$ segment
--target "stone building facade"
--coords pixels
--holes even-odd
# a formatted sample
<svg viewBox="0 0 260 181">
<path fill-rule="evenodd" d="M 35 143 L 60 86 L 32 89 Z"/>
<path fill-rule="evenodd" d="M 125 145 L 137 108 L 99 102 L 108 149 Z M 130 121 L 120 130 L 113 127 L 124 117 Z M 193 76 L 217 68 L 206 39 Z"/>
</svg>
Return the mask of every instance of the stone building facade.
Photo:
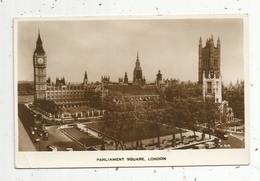
<svg viewBox="0 0 260 181">
<path fill-rule="evenodd" d="M 203 78 L 203 72 L 205 72 L 205 75 L 208 76 L 213 76 L 213 74 L 215 74 L 217 79 L 220 75 L 220 47 L 220 39 L 218 38 L 216 46 L 215 45 L 214 40 L 212 35 L 211 37 L 206 40 L 206 45 L 204 46 L 203 47 L 202 40 L 200 37 L 199 44 L 199 64 L 198 69 L 199 67 L 198 74 L 198 81 L 201 85 L 202 84 Z"/>
<path fill-rule="evenodd" d="M 101 76 L 100 82 L 90 83 L 89 84 L 87 72 L 85 72 L 82 82 L 74 83 L 66 82 L 65 77 L 57 78 L 54 82 L 50 78 L 46 79 L 47 56 L 44 50 L 40 34 L 39 32 L 35 50 L 33 55 L 34 77 L 34 93 L 35 91 L 34 100 L 35 104 L 40 106 L 42 102 L 54 104 L 62 111 L 58 117 L 61 118 L 80 118 L 92 116 L 100 116 L 104 114 L 104 110 L 98 110 L 96 106 L 91 104 L 102 100 L 108 95 L 113 96 L 116 103 L 123 102 L 129 102 L 136 104 L 140 104 L 145 102 L 153 104 L 159 101 L 158 86 L 162 85 L 162 74 L 158 71 L 156 82 L 151 85 L 147 85 L 141 67 L 138 52 L 133 74 L 133 83 L 129 82 L 127 71 L 119 81 L 119 83 L 112 82 L 109 75 Z"/>
<path fill-rule="evenodd" d="M 33 59 L 34 77 L 34 100 L 45 100 L 46 96 L 46 94 L 45 93 L 47 84 L 46 79 L 46 74 L 47 58 L 46 54 L 43 48 L 41 37 L 39 31 L 38 34 L 38 38 L 36 42 L 36 46 L 35 50 L 33 54 Z"/>
<path fill-rule="evenodd" d="M 203 97 L 204 101 L 208 98 L 213 98 L 216 104 L 217 103 L 221 103 L 222 101 L 222 80 L 220 68 L 220 39 L 218 38 L 216 46 L 215 45 L 214 40 L 212 35 L 211 37 L 206 40 L 206 44 L 203 48 L 202 41 L 201 37 L 199 43 L 199 57 L 198 84 L 202 84 L 203 92 Z"/>
<path fill-rule="evenodd" d="M 137 56 L 135 66 L 133 73 L 133 85 L 144 85 L 145 83 L 146 82 L 144 76 L 143 78 L 143 74 L 142 69 L 140 64 L 139 55 L 137 51 Z"/>
<path fill-rule="evenodd" d="M 36 44 L 36 48 L 33 55 L 34 79 L 34 100 L 35 102 L 43 100 L 50 101 L 54 101 L 58 106 L 63 107 L 83 106 L 88 104 L 88 95 L 95 93 L 99 94 L 102 90 L 101 84 L 89 84 L 88 79 L 87 72 L 85 72 L 82 82 L 78 83 L 67 83 L 64 77 L 60 78 L 56 78 L 56 82 L 52 82 L 50 78 L 46 79 L 47 56 L 43 48 L 41 37 L 39 32 L 38 37 Z"/>
</svg>

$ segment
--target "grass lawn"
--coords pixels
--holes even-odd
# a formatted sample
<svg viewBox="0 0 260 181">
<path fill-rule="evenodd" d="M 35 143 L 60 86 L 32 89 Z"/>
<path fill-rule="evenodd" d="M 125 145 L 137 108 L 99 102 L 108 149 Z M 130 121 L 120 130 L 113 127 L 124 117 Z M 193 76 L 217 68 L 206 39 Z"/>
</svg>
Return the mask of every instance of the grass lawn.
<svg viewBox="0 0 260 181">
<path fill-rule="evenodd" d="M 100 140 L 99 139 L 92 136 L 87 133 L 82 132 L 80 131 L 76 128 L 64 128 L 63 131 L 64 131 L 69 135 L 76 139 L 83 144 L 87 146 L 91 146 L 98 145 L 100 144 Z"/>
<path fill-rule="evenodd" d="M 137 123 L 137 127 L 140 128 L 141 128 L 141 132 L 138 134 L 142 135 L 142 139 L 146 139 L 155 137 L 157 136 L 156 133 L 151 130 L 150 123 L 147 121 L 140 121 Z M 92 123 L 86 124 L 86 127 L 91 128 L 98 131 L 102 133 L 103 131 L 105 135 L 113 137 L 112 136 L 110 131 L 108 131 L 104 132 L 105 131 L 101 129 L 104 127 L 104 122 L 94 122 L 96 123 Z M 173 130 L 170 126 L 164 125 L 160 125 L 160 136 L 172 135 Z M 133 131 L 131 131 L 130 130 L 129 135 L 125 136 L 124 139 L 126 141 L 132 141 L 136 140 L 138 135 Z M 178 133 L 178 130 L 175 130 L 175 133 Z"/>
</svg>

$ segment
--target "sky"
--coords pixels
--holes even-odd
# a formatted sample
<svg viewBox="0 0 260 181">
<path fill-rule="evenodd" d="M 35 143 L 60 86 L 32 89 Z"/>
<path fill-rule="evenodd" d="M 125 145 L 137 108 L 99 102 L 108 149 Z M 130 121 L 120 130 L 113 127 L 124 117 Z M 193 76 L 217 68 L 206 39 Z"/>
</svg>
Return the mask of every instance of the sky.
<svg viewBox="0 0 260 181">
<path fill-rule="evenodd" d="M 173 78 L 185 81 L 189 80 L 194 81 L 198 81 L 198 50 L 199 38 L 201 37 L 204 46 L 206 39 L 213 35 L 216 44 L 218 36 L 221 42 L 221 72 L 223 81 L 229 82 L 244 79 L 243 35 L 243 23 L 242 19 L 171 19 L 149 20 L 103 20 L 61 21 L 22 21 L 18 22 L 17 45 L 18 80 L 33 80 L 33 52 L 35 48 L 39 28 L 47 58 L 47 76 L 53 80 L 57 77 L 65 77 L 66 81 L 71 82 L 82 82 L 85 70 L 88 74 L 89 81 L 99 81 L 102 75 L 109 75 L 112 81 L 117 81 L 119 77 L 123 77 L 126 71 L 131 82 L 132 80 L 137 51 L 139 52 L 139 57 L 144 76 L 148 82 L 154 81 L 159 69 L 163 75 L 163 78 Z"/>
</svg>

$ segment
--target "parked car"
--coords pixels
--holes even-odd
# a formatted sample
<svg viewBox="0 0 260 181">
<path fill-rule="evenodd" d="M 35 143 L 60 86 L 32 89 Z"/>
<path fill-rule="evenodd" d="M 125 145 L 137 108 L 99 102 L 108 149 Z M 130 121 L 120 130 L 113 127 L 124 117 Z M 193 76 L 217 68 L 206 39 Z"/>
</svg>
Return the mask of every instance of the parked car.
<svg viewBox="0 0 260 181">
<path fill-rule="evenodd" d="M 37 137 L 33 139 L 33 142 L 36 143 L 40 142 L 40 138 Z"/>
<path fill-rule="evenodd" d="M 187 137 L 190 138 L 196 138 L 194 137 L 198 138 L 200 136 L 196 135 L 191 135 Z"/>
<path fill-rule="evenodd" d="M 96 151 L 97 149 L 93 147 L 90 147 L 86 149 L 89 151 Z"/>
<path fill-rule="evenodd" d="M 197 144 L 199 145 L 194 145 L 193 149 L 205 149 L 206 147 L 206 145 L 204 144 Z"/>
<path fill-rule="evenodd" d="M 73 148 L 67 148 L 64 150 L 69 151 L 73 151 Z"/>
<path fill-rule="evenodd" d="M 48 148 L 50 151 L 58 151 L 57 147 L 53 145 L 49 145 Z"/>
<path fill-rule="evenodd" d="M 215 148 L 215 146 L 216 146 L 214 142 L 207 142 L 206 144 L 206 148 L 209 149 Z"/>
<path fill-rule="evenodd" d="M 48 132 L 46 131 L 43 132 L 43 137 L 48 137 Z"/>
</svg>

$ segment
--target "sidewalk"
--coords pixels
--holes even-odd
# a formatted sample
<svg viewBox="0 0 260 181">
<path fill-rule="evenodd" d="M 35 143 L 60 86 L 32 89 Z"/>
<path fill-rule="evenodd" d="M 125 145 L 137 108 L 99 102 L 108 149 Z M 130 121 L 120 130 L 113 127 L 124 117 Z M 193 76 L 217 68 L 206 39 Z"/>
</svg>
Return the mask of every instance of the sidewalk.
<svg viewBox="0 0 260 181">
<path fill-rule="evenodd" d="M 19 140 L 19 151 L 36 151 L 35 145 L 32 142 L 23 125 L 19 117 L 18 122 L 18 130 L 19 128 L 18 132 L 19 136 L 18 134 Z"/>
</svg>

